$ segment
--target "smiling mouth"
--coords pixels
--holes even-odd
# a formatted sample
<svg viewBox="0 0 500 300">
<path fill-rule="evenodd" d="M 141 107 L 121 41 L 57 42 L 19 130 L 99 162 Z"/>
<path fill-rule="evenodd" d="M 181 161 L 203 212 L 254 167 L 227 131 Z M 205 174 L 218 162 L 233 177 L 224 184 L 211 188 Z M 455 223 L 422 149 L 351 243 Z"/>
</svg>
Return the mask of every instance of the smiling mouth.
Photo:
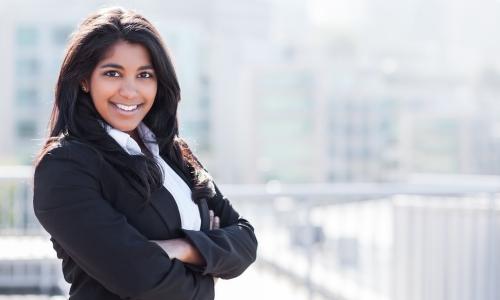
<svg viewBox="0 0 500 300">
<path fill-rule="evenodd" d="M 122 111 L 128 112 L 132 112 L 138 110 L 138 108 L 143 104 L 128 105 L 117 103 L 111 103 L 117 108 Z"/>
</svg>

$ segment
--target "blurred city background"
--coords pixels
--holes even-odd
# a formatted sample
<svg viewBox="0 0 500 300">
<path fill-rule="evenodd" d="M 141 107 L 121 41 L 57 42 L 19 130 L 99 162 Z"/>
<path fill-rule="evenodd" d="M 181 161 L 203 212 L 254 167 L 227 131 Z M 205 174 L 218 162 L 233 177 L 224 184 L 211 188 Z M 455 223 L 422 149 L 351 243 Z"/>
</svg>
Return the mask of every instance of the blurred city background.
<svg viewBox="0 0 500 300">
<path fill-rule="evenodd" d="M 0 299 L 67 299 L 68 286 L 47 236 L 32 213 L 32 160 L 44 140 L 56 80 L 69 35 L 86 15 L 102 6 L 118 5 L 140 11 L 158 27 L 173 57 L 182 90 L 180 112 L 181 132 L 239 212 L 254 224 L 259 242 L 259 259 L 245 274 L 233 280 L 220 280 L 216 287 L 217 299 L 273 299 L 322 300 L 326 299 L 409 300 L 500 300 L 500 40 L 500 0 L 246 0 L 68 1 L 0 0 L 0 204 Z"/>
</svg>

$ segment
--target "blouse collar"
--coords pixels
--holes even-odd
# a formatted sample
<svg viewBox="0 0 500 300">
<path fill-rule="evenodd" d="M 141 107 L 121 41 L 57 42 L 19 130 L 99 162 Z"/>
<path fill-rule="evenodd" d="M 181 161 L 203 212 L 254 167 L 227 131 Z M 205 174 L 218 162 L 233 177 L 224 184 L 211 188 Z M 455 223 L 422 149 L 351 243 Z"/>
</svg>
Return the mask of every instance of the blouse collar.
<svg viewBox="0 0 500 300">
<path fill-rule="evenodd" d="M 144 155 L 141 150 L 140 146 L 138 144 L 129 134 L 114 128 L 107 123 L 101 122 L 106 131 L 129 155 Z M 142 122 L 137 127 L 139 135 L 145 145 L 151 153 L 155 156 L 159 156 L 159 148 L 157 142 L 156 137 L 152 131 Z"/>
</svg>

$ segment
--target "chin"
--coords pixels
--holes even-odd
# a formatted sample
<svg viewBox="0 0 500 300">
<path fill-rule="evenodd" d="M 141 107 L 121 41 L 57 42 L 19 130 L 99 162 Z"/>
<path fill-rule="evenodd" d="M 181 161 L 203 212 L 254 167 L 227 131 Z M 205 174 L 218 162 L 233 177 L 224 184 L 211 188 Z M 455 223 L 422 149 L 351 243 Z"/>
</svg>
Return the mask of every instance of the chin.
<svg viewBox="0 0 500 300">
<path fill-rule="evenodd" d="M 116 124 L 116 126 L 114 125 L 112 125 L 114 128 L 123 132 L 130 132 L 136 129 L 139 124 L 129 124 L 123 125 L 125 124 Z"/>
</svg>

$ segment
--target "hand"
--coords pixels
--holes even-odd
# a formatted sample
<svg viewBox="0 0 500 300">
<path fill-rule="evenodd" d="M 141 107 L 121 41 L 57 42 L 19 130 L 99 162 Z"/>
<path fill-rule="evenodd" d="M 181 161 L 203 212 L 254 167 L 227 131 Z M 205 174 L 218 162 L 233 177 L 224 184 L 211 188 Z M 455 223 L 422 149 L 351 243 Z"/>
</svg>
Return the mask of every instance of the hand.
<svg viewBox="0 0 500 300">
<path fill-rule="evenodd" d="M 217 229 L 221 228 L 220 227 L 220 219 L 217 215 L 216 217 L 214 213 L 212 210 L 209 210 L 210 220 L 210 227 L 209 225 L 210 230 Z M 214 276 L 213 275 L 214 287 L 217 282 L 219 278 Z"/>
<path fill-rule="evenodd" d="M 183 238 L 175 238 L 177 239 L 163 240 L 150 240 L 160 246 L 167 254 L 171 259 L 175 258 L 183 262 L 192 264 L 202 266 L 206 264 L 203 258 L 199 252 L 187 239 Z"/>
<path fill-rule="evenodd" d="M 209 229 L 211 230 L 215 229 L 219 229 L 220 227 L 220 218 L 214 214 L 213 210 L 209 210 L 210 220 L 210 224 Z"/>
<path fill-rule="evenodd" d="M 201 266 L 206 265 L 204 259 L 199 252 L 189 241 L 184 238 L 175 238 L 177 239 L 161 240 L 150 240 L 160 246 L 167 254 L 171 259 L 175 258 L 183 262 Z M 220 218 L 214 214 L 213 210 L 209 210 L 210 221 L 209 230 L 220 229 Z M 214 278 L 214 284 L 216 281 Z"/>
</svg>

